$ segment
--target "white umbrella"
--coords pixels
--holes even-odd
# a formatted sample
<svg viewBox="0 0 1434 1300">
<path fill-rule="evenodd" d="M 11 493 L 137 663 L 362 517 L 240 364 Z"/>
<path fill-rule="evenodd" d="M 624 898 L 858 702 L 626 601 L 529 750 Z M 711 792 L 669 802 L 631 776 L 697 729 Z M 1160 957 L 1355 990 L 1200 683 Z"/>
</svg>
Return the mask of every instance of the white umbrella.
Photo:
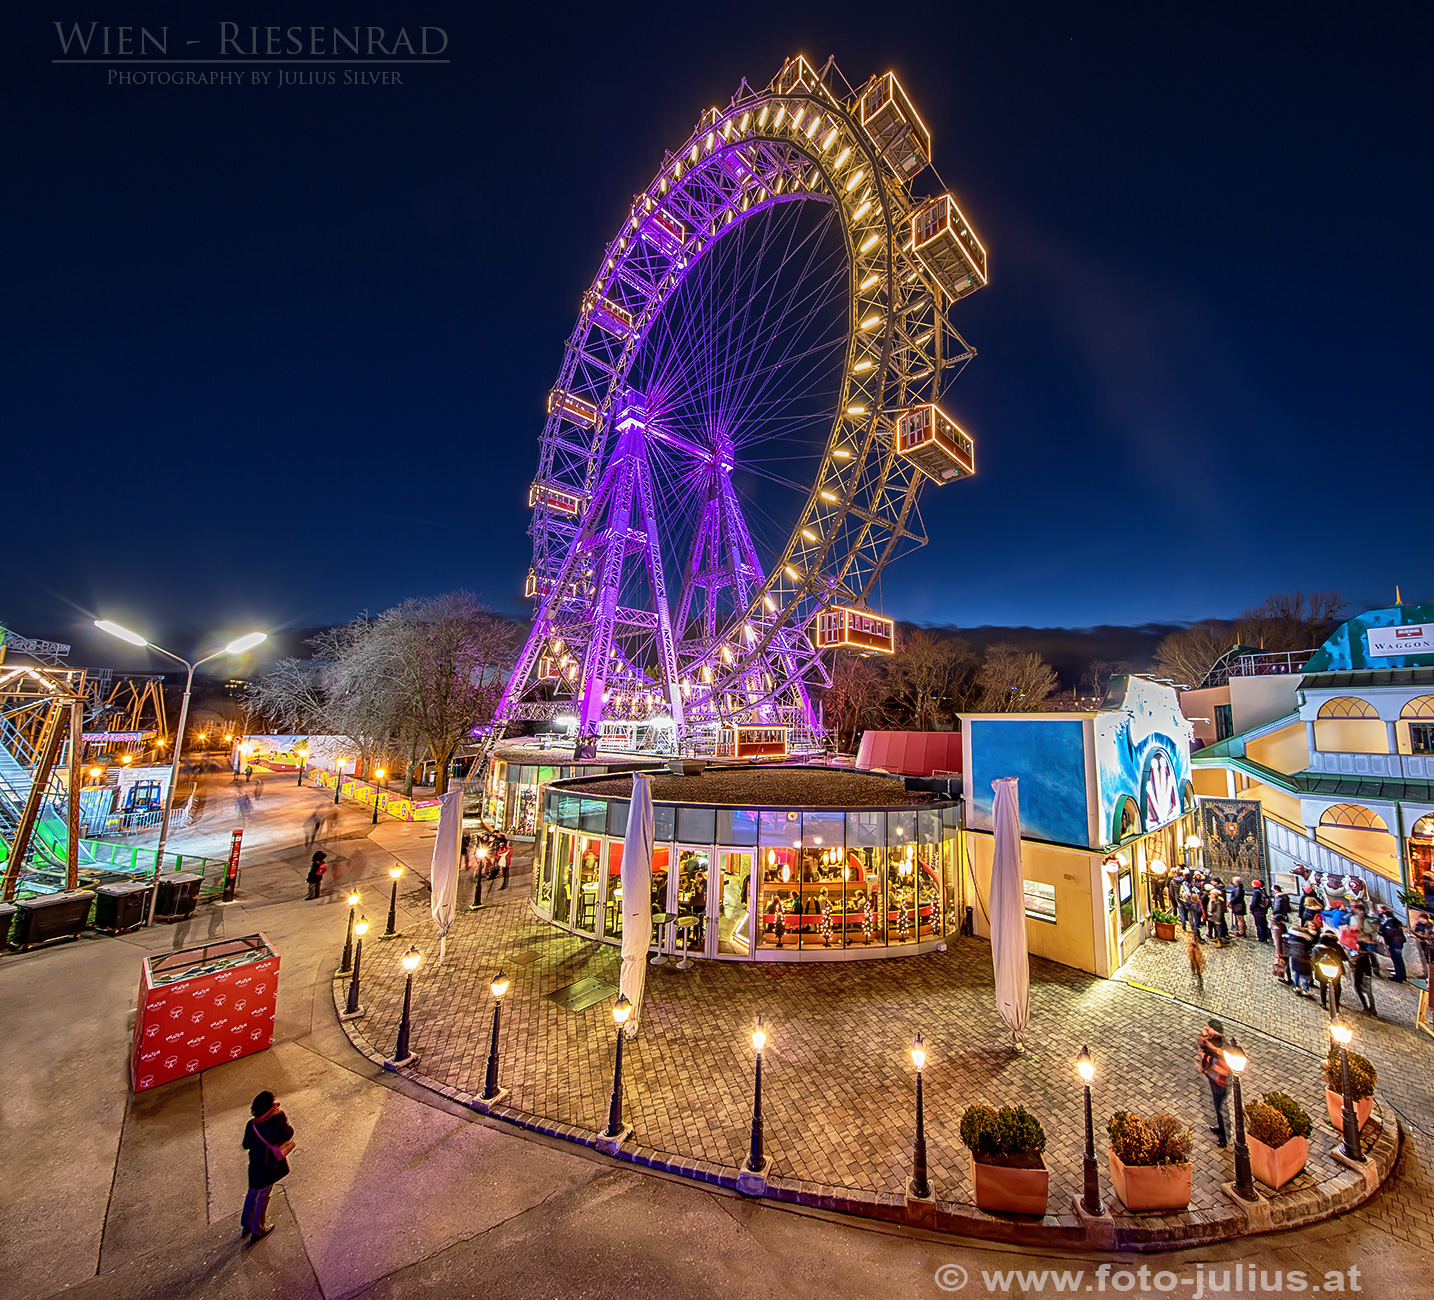
<svg viewBox="0 0 1434 1300">
<path fill-rule="evenodd" d="M 440 937 L 440 964 L 446 954 L 446 938 L 455 917 L 461 851 L 462 791 L 456 790 L 441 796 L 437 835 L 434 845 L 430 877 L 431 899 L 431 912 Z"/>
<path fill-rule="evenodd" d="M 1021 856 L 1018 778 L 994 780 L 994 855 L 992 872 L 990 926 L 997 1009 L 1012 1031 L 1013 1048 L 1023 1051 L 1025 1030 L 1029 1019 L 1029 960 Z"/>
<path fill-rule="evenodd" d="M 620 987 L 633 1007 L 625 1029 L 630 1038 L 636 1035 L 641 1012 L 652 924 L 651 881 L 654 834 L 654 816 L 649 777 L 635 773 L 632 778 L 632 793 L 620 874 L 623 897 L 623 927 Z"/>
</svg>

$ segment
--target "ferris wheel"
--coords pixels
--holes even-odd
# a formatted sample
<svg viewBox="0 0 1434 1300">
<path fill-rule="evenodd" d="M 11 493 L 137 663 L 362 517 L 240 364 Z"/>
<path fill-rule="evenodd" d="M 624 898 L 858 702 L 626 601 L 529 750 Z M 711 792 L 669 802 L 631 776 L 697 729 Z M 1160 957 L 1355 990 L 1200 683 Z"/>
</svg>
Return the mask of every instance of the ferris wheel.
<svg viewBox="0 0 1434 1300">
<path fill-rule="evenodd" d="M 894 623 L 872 607 L 884 566 L 926 542 L 917 499 L 925 483 L 943 485 L 975 473 L 973 440 L 939 406 L 944 387 L 975 353 L 947 320 L 950 306 L 987 283 L 986 252 L 950 193 L 917 198 L 912 184 L 931 167 L 930 135 L 892 72 L 853 89 L 829 61 L 822 74 L 797 56 L 760 92 L 744 83 L 725 109 L 710 109 L 634 201 L 585 295 L 552 393 L 529 497 L 533 559 L 525 593 L 535 601 L 532 629 L 496 712 L 500 722 L 574 717 L 583 737 L 721 752 L 746 736 L 748 753 L 800 751 L 821 743 L 810 687 L 830 684 L 823 652 L 843 647 L 882 654 L 894 650 Z"/>
</svg>

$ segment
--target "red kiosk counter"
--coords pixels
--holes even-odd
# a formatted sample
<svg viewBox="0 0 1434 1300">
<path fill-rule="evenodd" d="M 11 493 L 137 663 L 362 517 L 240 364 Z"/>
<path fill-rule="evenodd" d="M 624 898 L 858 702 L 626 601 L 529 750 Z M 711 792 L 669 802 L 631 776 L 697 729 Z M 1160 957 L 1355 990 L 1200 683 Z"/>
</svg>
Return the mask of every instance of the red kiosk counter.
<svg viewBox="0 0 1434 1300">
<path fill-rule="evenodd" d="M 280 958 L 263 933 L 174 951 L 144 959 L 131 1055 L 131 1081 L 138 1092 L 268 1048 L 272 1043 Z"/>
</svg>

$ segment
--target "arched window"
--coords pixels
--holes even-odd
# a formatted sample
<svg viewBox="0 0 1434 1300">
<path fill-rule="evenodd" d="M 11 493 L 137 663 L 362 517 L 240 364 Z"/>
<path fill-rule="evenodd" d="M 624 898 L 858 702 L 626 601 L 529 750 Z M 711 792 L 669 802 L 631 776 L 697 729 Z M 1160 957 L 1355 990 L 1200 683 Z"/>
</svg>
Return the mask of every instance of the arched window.
<svg viewBox="0 0 1434 1300">
<path fill-rule="evenodd" d="M 1434 720 L 1434 695 L 1424 695 L 1411 700 L 1405 705 L 1401 713 L 1401 719 Z"/>
<path fill-rule="evenodd" d="M 1335 697 L 1321 705 L 1317 716 L 1322 719 L 1357 719 L 1378 720 L 1378 712 L 1371 704 L 1355 697 Z"/>
<path fill-rule="evenodd" d="M 1388 828 L 1381 816 L 1369 809 L 1359 805 L 1349 804 L 1336 804 L 1327 808 L 1321 816 L 1320 825 L 1326 827 L 1359 830 L 1388 832 Z"/>
<path fill-rule="evenodd" d="M 1124 797 L 1116 811 L 1115 826 L 1115 839 L 1118 843 L 1139 834 L 1142 828 L 1138 803 L 1132 798 Z"/>
</svg>

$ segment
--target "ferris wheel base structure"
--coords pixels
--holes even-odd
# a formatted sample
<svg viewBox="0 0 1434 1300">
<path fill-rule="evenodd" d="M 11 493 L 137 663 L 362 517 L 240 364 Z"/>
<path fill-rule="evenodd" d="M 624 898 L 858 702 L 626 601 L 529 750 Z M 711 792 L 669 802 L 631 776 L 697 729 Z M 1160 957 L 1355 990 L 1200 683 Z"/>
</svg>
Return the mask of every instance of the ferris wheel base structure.
<svg viewBox="0 0 1434 1300">
<path fill-rule="evenodd" d="M 987 283 L 986 251 L 954 198 L 934 175 L 930 134 L 893 72 L 853 89 L 830 61 L 820 73 L 798 56 L 762 91 L 743 85 L 724 109 L 711 108 L 634 201 L 586 293 L 548 404 L 537 473 L 529 490 L 533 560 L 525 590 L 535 604 L 532 628 L 495 714 L 503 726 L 560 719 L 582 746 L 751 758 L 822 752 L 827 746 L 819 700 L 833 652 L 892 653 L 895 624 L 872 606 L 883 569 L 925 543 L 919 495 L 975 473 L 974 441 L 940 404 L 948 382 L 975 354 L 949 321 L 951 306 Z"/>
</svg>

